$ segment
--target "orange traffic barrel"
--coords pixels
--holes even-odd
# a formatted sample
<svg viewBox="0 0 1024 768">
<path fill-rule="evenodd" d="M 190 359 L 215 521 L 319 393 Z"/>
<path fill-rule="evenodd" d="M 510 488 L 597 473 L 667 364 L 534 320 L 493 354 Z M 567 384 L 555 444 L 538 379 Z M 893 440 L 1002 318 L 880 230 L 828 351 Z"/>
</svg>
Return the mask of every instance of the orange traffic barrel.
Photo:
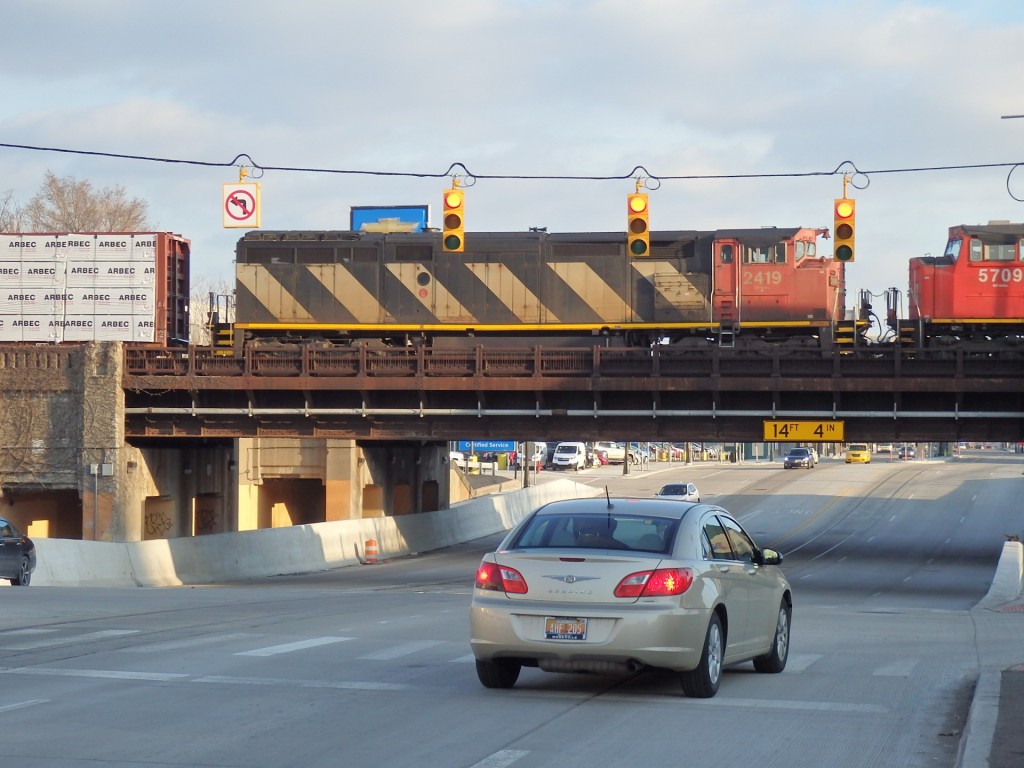
<svg viewBox="0 0 1024 768">
<path fill-rule="evenodd" d="M 376 563 L 378 555 L 378 544 L 375 539 L 365 540 L 364 551 L 364 559 L 366 563 Z"/>
</svg>

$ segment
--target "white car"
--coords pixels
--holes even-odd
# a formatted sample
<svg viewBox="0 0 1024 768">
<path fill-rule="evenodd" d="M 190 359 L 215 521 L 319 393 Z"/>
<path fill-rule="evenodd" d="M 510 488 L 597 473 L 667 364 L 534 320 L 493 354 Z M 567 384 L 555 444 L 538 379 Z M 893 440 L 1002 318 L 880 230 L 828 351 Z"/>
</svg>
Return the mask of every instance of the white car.
<svg viewBox="0 0 1024 768">
<path fill-rule="evenodd" d="M 691 482 L 676 482 L 664 485 L 656 495 L 657 497 L 679 501 L 696 502 L 700 502 L 700 496 L 697 487 Z"/>
<path fill-rule="evenodd" d="M 572 469 L 576 471 L 587 468 L 587 450 L 585 444 L 581 442 L 560 442 L 556 447 L 552 459 L 552 465 L 553 469 Z"/>
</svg>

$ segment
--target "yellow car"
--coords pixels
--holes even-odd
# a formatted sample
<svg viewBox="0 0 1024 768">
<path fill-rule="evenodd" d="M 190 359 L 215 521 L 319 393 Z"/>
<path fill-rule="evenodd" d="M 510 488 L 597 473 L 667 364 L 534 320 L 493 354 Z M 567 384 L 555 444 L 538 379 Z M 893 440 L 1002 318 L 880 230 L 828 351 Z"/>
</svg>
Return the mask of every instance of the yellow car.
<svg viewBox="0 0 1024 768">
<path fill-rule="evenodd" d="M 845 461 L 847 464 L 854 463 L 870 463 L 871 459 L 871 453 L 866 444 L 850 444 L 846 450 Z"/>
</svg>

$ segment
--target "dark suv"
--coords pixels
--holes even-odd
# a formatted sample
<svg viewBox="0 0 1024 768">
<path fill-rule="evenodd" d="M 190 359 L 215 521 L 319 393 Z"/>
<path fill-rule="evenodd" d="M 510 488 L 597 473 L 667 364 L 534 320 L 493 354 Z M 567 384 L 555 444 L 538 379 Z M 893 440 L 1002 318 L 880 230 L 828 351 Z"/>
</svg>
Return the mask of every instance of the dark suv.
<svg viewBox="0 0 1024 768">
<path fill-rule="evenodd" d="M 784 469 L 804 467 L 810 469 L 814 468 L 814 457 L 811 449 L 804 447 L 800 448 L 792 448 L 784 458 Z"/>
</svg>

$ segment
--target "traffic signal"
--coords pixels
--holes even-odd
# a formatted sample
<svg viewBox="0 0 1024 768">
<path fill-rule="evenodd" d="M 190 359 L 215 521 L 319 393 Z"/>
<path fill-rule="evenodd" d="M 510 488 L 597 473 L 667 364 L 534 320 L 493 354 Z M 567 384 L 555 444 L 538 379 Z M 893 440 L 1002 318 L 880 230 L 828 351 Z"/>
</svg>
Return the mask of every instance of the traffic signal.
<svg viewBox="0 0 1024 768">
<path fill-rule="evenodd" d="M 627 240 L 629 253 L 634 256 L 648 256 L 650 251 L 649 226 L 649 203 L 647 194 L 638 192 L 627 195 Z"/>
<path fill-rule="evenodd" d="M 450 189 L 445 191 L 443 199 L 443 236 L 442 243 L 444 252 L 463 252 L 465 239 L 464 230 L 464 192 L 454 186 Z"/>
<path fill-rule="evenodd" d="M 855 236 L 855 200 L 844 197 L 835 200 L 834 217 L 834 258 L 839 261 L 846 262 L 853 262 L 855 258 L 854 240 Z"/>
</svg>

